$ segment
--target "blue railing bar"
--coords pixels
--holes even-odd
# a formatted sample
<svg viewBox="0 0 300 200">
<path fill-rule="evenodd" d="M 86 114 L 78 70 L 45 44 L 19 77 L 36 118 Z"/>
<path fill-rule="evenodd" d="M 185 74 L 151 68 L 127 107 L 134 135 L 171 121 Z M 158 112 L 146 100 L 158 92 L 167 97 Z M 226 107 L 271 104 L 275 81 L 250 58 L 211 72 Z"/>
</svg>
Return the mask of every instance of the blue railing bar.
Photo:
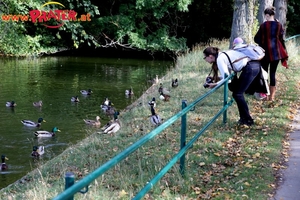
<svg viewBox="0 0 300 200">
<path fill-rule="evenodd" d="M 152 180 L 148 182 L 146 186 L 131 200 L 138 200 L 142 198 L 152 187 L 154 185 L 163 177 L 174 164 L 178 161 L 193 144 L 204 132 L 207 128 L 208 129 L 211 124 L 225 111 L 226 111 L 229 106 L 233 104 L 234 99 L 230 99 L 232 100 L 220 110 L 204 127 L 187 143 L 187 145 L 182 148 L 169 162 Z"/>
<path fill-rule="evenodd" d="M 300 36 L 300 34 L 296 34 L 298 35 L 295 35 L 285 39 L 285 41 L 287 41 L 295 38 Z"/>
<path fill-rule="evenodd" d="M 97 178 L 124 159 L 129 155 L 132 153 L 145 143 L 161 132 L 166 128 L 172 124 L 174 122 L 180 117 L 186 113 L 191 109 L 198 103 L 206 97 L 213 93 L 216 90 L 221 87 L 223 83 L 233 76 L 231 74 L 230 76 L 222 80 L 219 85 L 218 85 L 214 88 L 210 90 L 204 95 L 203 95 L 189 105 L 184 109 L 177 113 L 177 114 L 170 118 L 158 127 L 153 130 L 138 141 L 133 144 L 123 151 L 110 160 L 105 163 L 94 171 L 79 181 L 77 182 L 72 186 L 65 190 L 54 198 L 52 199 L 55 200 L 64 200 L 68 198 L 72 197 L 72 195 L 76 193 L 88 185 Z"/>
</svg>

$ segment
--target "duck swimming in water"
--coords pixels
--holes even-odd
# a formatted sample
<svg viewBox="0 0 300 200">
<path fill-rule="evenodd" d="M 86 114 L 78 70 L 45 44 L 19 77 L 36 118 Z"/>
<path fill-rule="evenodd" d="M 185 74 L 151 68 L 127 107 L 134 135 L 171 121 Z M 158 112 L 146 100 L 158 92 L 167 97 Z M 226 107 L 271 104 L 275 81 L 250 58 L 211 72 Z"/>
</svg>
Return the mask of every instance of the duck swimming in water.
<svg viewBox="0 0 300 200">
<path fill-rule="evenodd" d="M 37 158 L 44 154 L 44 146 L 34 146 L 32 151 L 31 156 Z"/>
<path fill-rule="evenodd" d="M 56 134 L 56 132 L 62 132 L 56 127 L 54 127 L 51 132 L 49 131 L 45 131 L 43 130 L 39 131 L 35 131 L 34 134 L 36 137 L 54 137 Z"/>
<path fill-rule="evenodd" d="M 91 89 L 87 89 L 89 90 L 80 90 L 80 93 L 84 95 L 91 95 L 93 93 Z"/>
<path fill-rule="evenodd" d="M 30 120 L 21 120 L 21 123 L 23 123 L 23 125 L 30 127 L 40 127 L 42 122 L 46 122 L 43 118 L 39 118 L 37 122 L 34 122 Z"/>
<path fill-rule="evenodd" d="M 41 100 L 37 102 L 33 102 L 33 106 L 38 107 L 42 107 L 42 101 Z"/>
<path fill-rule="evenodd" d="M 6 163 L 5 164 L 5 160 L 10 160 L 4 155 L 1 156 L 2 163 L 1 164 L 1 169 L 0 167 L 1 171 L 8 169 L 8 167 Z"/>
<path fill-rule="evenodd" d="M 88 125 L 96 126 L 100 126 L 101 125 L 100 118 L 99 116 L 96 116 L 96 120 L 87 119 L 83 119 L 84 122 Z"/>
<path fill-rule="evenodd" d="M 75 97 L 71 97 L 71 101 L 74 102 L 79 102 L 79 100 L 78 96 L 73 96 Z"/>
<path fill-rule="evenodd" d="M 132 87 L 128 90 L 125 90 L 125 95 L 128 96 L 134 95 Z"/>
<path fill-rule="evenodd" d="M 11 102 L 6 102 L 6 107 L 15 107 L 17 104 L 13 101 L 9 101 Z"/>
</svg>

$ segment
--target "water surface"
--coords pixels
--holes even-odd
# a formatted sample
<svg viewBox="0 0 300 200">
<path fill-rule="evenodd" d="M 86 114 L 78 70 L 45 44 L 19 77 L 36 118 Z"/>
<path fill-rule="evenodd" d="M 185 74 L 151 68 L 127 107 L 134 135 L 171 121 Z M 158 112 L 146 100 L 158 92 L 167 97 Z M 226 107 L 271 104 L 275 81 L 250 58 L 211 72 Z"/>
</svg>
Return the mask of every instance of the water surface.
<svg viewBox="0 0 300 200">
<path fill-rule="evenodd" d="M 109 59 L 90 57 L 46 57 L 37 59 L 10 59 L 4 58 L 0 59 L 0 144 L 1 142 L 0 154 L 5 154 L 9 159 L 7 162 L 9 169 L 5 171 L 0 172 L 0 188 L 5 187 L 21 178 L 34 168 L 36 164 L 30 156 L 33 145 L 44 145 L 46 153 L 43 157 L 44 161 L 53 158 L 59 154 L 70 145 L 76 143 L 86 137 L 90 129 L 94 129 L 84 124 L 83 119 L 94 119 L 98 114 L 101 118 L 102 124 L 106 123 L 108 119 L 99 108 L 105 97 L 110 98 L 117 109 L 121 110 L 128 106 L 146 90 L 149 86 L 148 80 L 152 79 L 157 75 L 162 76 L 173 64 L 168 61 L 154 61 L 127 59 Z M 41 129 L 50 131 L 55 126 L 61 130 L 54 138 L 36 138 L 33 133 L 38 128 L 29 128 L 24 126 L 21 122 L 22 119 L 37 121 L 39 117 L 45 118 L 46 123 L 43 123 Z M 133 98 L 126 98 L 124 91 L 132 87 L 135 95 Z M 7 108 L 5 105 L 7 101 L 15 101 L 18 105 L 14 108 Z M 93 94 L 89 96 L 81 95 L 80 90 L 86 90 L 92 88 Z M 32 102 L 43 100 L 43 107 L 39 108 L 33 107 Z M 71 96 L 79 95 L 80 103 L 75 103 L 71 102 Z"/>
</svg>

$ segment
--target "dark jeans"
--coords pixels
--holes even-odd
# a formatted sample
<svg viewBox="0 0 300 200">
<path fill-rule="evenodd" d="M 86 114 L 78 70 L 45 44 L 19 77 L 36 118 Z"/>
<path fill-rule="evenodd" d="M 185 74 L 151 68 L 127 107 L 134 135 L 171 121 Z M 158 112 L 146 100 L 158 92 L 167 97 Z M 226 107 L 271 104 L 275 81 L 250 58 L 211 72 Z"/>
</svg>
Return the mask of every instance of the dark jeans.
<svg viewBox="0 0 300 200">
<path fill-rule="evenodd" d="M 232 95 L 236 102 L 238 107 L 240 118 L 242 120 L 248 121 L 247 120 L 253 121 L 252 117 L 250 115 L 248 105 L 246 101 L 245 102 L 244 94 L 252 82 L 259 73 L 260 69 L 261 66 L 259 61 L 249 61 L 245 67 L 243 68 L 241 73 L 239 77 L 239 85 L 236 89 L 232 94 Z"/>
</svg>

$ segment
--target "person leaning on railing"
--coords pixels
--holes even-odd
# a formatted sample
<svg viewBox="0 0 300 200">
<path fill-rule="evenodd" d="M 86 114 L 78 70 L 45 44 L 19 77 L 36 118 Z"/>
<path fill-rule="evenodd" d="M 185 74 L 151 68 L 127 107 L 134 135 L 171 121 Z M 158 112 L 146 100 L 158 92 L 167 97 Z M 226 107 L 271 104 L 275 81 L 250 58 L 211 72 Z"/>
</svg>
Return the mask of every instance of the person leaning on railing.
<svg viewBox="0 0 300 200">
<path fill-rule="evenodd" d="M 242 53 L 234 50 L 229 50 L 223 53 L 216 47 L 210 47 L 212 46 L 206 48 L 203 52 L 204 56 L 204 60 L 212 65 L 212 69 L 217 68 L 220 72 L 223 79 L 231 74 L 232 71 L 241 72 L 239 76 L 238 82 L 235 86 L 235 88 L 232 95 L 235 100 L 237 104 L 240 117 L 238 123 L 241 125 L 245 125 L 250 126 L 254 124 L 254 121 L 249 112 L 248 104 L 245 100 L 244 95 L 245 92 L 253 81 L 260 71 L 261 66 L 259 61 L 250 61 L 250 59 Z M 215 83 L 208 83 L 208 87 L 212 88 L 221 83 L 219 81 Z M 215 73 L 219 72 L 214 70 L 213 72 Z M 228 57 L 224 54 L 227 53 Z"/>
</svg>

